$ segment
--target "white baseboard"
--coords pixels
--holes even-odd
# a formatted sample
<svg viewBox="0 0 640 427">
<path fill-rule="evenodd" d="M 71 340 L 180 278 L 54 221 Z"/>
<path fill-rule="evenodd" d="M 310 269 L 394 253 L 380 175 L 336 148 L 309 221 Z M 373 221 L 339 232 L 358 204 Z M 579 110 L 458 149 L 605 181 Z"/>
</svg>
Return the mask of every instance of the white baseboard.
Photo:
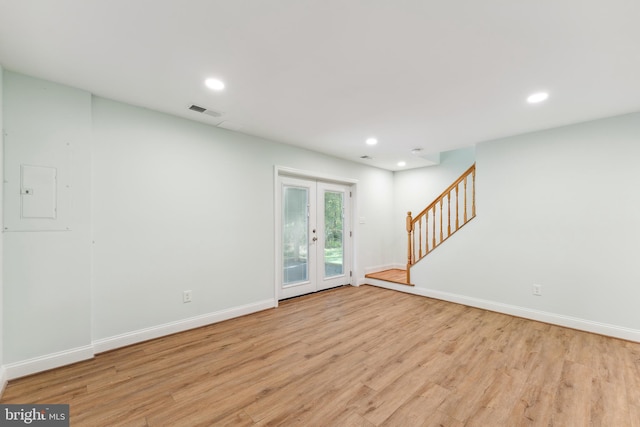
<svg viewBox="0 0 640 427">
<path fill-rule="evenodd" d="M 152 327 L 93 341 L 93 347 L 96 354 L 137 343 L 188 330 L 253 313 L 278 306 L 277 301 L 272 299 L 258 302 L 220 311 Z"/>
<path fill-rule="evenodd" d="M 5 365 L 6 373 L 6 379 L 10 380 L 55 368 L 89 359 L 94 357 L 93 346 L 89 345 L 75 348 L 30 359 Z"/>
<path fill-rule="evenodd" d="M 455 294 L 418 287 L 412 287 L 368 278 L 365 283 L 376 286 L 403 292 L 460 304 L 528 319 L 612 337 L 640 343 L 640 330 L 632 329 L 620 326 L 602 323 L 584 319 L 516 306 Z"/>
<path fill-rule="evenodd" d="M 94 341 L 91 345 L 81 347 L 9 364 L 0 367 L 0 391 L 6 386 L 7 381 L 51 369 L 93 358 L 95 354 L 115 349 L 121 347 L 191 329 L 272 308 L 277 306 L 277 300 L 266 300 L 255 303 L 190 318 L 153 327 Z"/>
<path fill-rule="evenodd" d="M 0 366 L 0 398 L 1 398 L 6 387 L 8 380 L 6 373 L 5 365 L 1 365 L 3 366 Z"/>
</svg>

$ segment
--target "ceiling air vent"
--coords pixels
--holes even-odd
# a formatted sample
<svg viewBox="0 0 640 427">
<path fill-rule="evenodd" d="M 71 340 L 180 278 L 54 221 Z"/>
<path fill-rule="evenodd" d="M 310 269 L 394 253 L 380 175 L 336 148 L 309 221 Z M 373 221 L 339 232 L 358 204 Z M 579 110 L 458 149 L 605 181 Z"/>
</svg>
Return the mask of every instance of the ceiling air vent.
<svg viewBox="0 0 640 427">
<path fill-rule="evenodd" d="M 213 110 L 207 109 L 203 107 L 195 105 L 190 105 L 192 106 L 188 107 L 190 110 L 209 115 L 209 116 L 216 117 L 220 117 L 222 114 Z"/>
</svg>

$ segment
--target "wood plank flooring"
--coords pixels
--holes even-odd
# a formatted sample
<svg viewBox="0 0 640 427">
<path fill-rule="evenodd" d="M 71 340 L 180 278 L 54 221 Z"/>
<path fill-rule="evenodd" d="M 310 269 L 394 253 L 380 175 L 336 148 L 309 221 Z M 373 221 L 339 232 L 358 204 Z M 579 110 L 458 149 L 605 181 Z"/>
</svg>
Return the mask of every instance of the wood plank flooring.
<svg viewBox="0 0 640 427">
<path fill-rule="evenodd" d="M 398 269 L 388 269 L 390 270 L 379 271 L 381 272 L 370 273 L 365 275 L 366 278 L 371 278 L 405 285 L 414 286 L 413 284 L 407 282 L 407 275 L 406 270 Z"/>
<path fill-rule="evenodd" d="M 282 302 L 281 307 L 98 355 L 92 360 L 9 382 L 1 403 L 70 403 L 71 426 L 205 426 L 216 425 L 259 426 L 275 425 L 324 426 L 640 426 L 640 344 L 628 342 L 380 288 L 364 286 L 344 287 Z"/>
</svg>

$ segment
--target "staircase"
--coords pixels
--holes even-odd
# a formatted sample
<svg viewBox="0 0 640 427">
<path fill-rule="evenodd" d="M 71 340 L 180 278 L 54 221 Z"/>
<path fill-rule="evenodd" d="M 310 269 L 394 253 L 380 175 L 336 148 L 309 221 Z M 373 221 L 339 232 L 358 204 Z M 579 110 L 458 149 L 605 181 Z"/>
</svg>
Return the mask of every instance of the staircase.
<svg viewBox="0 0 640 427">
<path fill-rule="evenodd" d="M 436 199 L 417 215 L 413 217 L 411 212 L 407 212 L 406 225 L 408 237 L 406 270 L 395 269 L 368 274 L 364 277 L 390 282 L 403 284 L 412 286 L 410 268 L 417 263 L 470 221 L 476 216 L 475 195 L 475 163 L 466 171 L 445 190 Z"/>
</svg>

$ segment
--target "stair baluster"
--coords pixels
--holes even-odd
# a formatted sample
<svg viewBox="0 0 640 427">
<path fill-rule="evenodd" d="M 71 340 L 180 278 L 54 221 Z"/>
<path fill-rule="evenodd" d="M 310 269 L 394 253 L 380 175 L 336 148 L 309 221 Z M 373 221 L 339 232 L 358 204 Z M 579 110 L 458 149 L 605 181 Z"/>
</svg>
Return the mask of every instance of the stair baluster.
<svg viewBox="0 0 640 427">
<path fill-rule="evenodd" d="M 475 195 L 475 187 L 476 173 L 474 164 L 417 216 L 413 217 L 411 212 L 407 212 L 406 227 L 408 236 L 407 275 L 407 283 L 410 283 L 410 268 L 441 244 L 476 216 Z M 455 229 L 451 229 L 451 196 L 455 189 Z M 463 202 L 463 216 L 461 221 L 459 209 L 459 188 L 462 183 L 464 193 Z M 447 227 L 445 232 L 443 221 L 443 206 L 445 197 L 447 201 Z M 439 241 L 436 232 L 436 209 L 439 204 Z M 429 212 L 432 212 L 431 217 L 432 222 L 431 245 L 429 245 Z M 470 174 L 472 178 L 470 201 L 468 196 L 467 183 Z M 471 203 L 471 215 L 468 217 L 468 207 Z M 422 226 L 423 216 L 425 223 L 424 232 Z M 422 243 L 424 239 L 425 243 L 424 252 Z"/>
</svg>

